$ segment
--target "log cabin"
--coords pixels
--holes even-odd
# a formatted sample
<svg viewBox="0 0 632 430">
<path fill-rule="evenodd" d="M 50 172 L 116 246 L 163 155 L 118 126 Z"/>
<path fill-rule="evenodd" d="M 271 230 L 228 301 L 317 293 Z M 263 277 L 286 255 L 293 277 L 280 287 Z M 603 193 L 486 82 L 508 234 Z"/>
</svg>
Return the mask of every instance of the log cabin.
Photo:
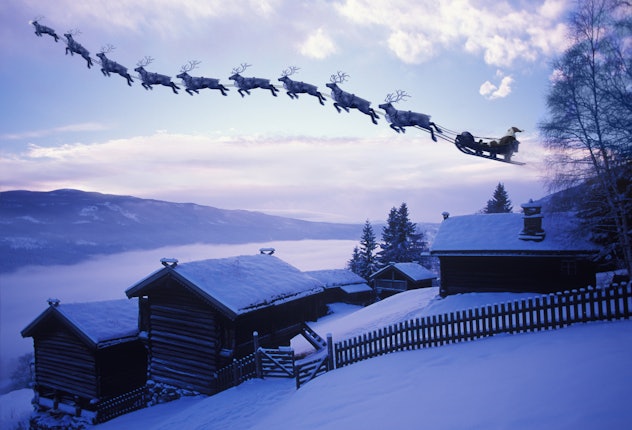
<svg viewBox="0 0 632 430">
<path fill-rule="evenodd" d="M 315 319 L 326 312 L 323 296 L 324 288 L 320 282 L 274 256 L 262 254 L 180 263 L 175 259 L 162 259 L 163 267 L 126 290 L 127 297 L 140 297 L 141 322 L 146 325 L 149 354 L 148 377 L 154 382 L 206 394 L 215 394 L 216 371 L 235 360 L 253 352 L 253 332 L 257 331 L 260 345 L 265 347 L 289 344 L 290 339 L 299 333 L 303 322 Z"/>
<path fill-rule="evenodd" d="M 145 347 L 139 337 L 137 300 L 131 301 L 127 299 L 97 302 L 61 304 L 58 299 L 48 299 L 49 307 L 21 331 L 22 337 L 32 337 L 34 344 L 34 384 L 35 398 L 34 403 L 39 410 L 58 409 L 74 415 L 84 416 L 97 420 L 97 412 L 102 403 L 144 386 L 146 381 L 147 355 Z"/>
<path fill-rule="evenodd" d="M 327 270 L 321 270 L 307 271 L 304 273 L 320 281 L 325 289 L 325 299 L 327 303 L 341 302 L 343 303 L 363 305 L 369 304 L 373 299 L 373 289 L 369 286 L 364 278 L 347 269 L 329 269 Z"/>
<path fill-rule="evenodd" d="M 377 298 L 385 298 L 401 292 L 414 289 L 431 287 L 437 276 L 422 265 L 416 262 L 402 262 L 398 263 L 391 263 L 387 265 L 371 275 L 369 280 L 372 284 Z"/>
<path fill-rule="evenodd" d="M 526 292 L 547 293 L 582 288 L 596 283 L 596 268 L 593 261 L 600 248 L 587 239 L 587 233 L 579 228 L 576 217 L 572 213 L 560 212 L 542 213 L 542 206 L 537 202 L 531 201 L 522 205 L 523 213 L 476 214 L 464 216 L 446 217 L 440 227 L 431 249 L 431 254 L 440 259 L 440 294 L 445 295 L 469 292 Z"/>
</svg>

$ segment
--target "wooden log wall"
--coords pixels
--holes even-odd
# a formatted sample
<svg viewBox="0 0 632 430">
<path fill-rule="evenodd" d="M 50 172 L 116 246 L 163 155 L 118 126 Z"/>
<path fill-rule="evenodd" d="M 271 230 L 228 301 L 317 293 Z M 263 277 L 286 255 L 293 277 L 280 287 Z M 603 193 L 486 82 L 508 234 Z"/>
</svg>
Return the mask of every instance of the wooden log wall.
<svg viewBox="0 0 632 430">
<path fill-rule="evenodd" d="M 43 388 L 43 392 L 47 388 L 62 391 L 88 399 L 98 398 L 97 374 L 95 354 L 76 336 L 56 323 L 46 334 L 38 335 L 34 340 L 36 383 Z"/>
<path fill-rule="evenodd" d="M 182 288 L 173 286 L 156 289 L 150 297 L 149 338 L 150 354 L 149 377 L 155 381 L 206 394 L 212 394 L 214 373 L 217 369 L 217 358 L 219 350 L 219 330 L 215 312 L 198 297 Z"/>
</svg>

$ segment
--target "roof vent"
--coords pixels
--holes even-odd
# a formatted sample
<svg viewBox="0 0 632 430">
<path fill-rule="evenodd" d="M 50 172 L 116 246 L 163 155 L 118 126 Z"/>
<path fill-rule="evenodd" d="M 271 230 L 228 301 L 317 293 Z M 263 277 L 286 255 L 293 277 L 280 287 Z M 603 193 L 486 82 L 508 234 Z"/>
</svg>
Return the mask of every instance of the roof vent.
<svg viewBox="0 0 632 430">
<path fill-rule="evenodd" d="M 540 241 L 544 240 L 545 236 L 545 232 L 542 227 L 542 222 L 543 216 L 541 213 L 542 205 L 530 199 L 529 202 L 521 205 L 523 209 L 523 229 L 519 235 L 519 239 L 523 240 Z"/>
<path fill-rule="evenodd" d="M 59 306 L 60 302 L 60 300 L 56 298 L 48 298 L 47 301 L 48 305 L 52 307 L 56 307 Z"/>
<path fill-rule="evenodd" d="M 270 255 L 274 254 L 275 250 L 276 249 L 271 247 L 269 248 L 259 248 L 260 254 Z"/>
<path fill-rule="evenodd" d="M 178 262 L 179 261 L 175 258 L 163 258 L 159 261 L 161 262 L 163 266 L 171 268 L 175 268 L 177 266 Z"/>
</svg>

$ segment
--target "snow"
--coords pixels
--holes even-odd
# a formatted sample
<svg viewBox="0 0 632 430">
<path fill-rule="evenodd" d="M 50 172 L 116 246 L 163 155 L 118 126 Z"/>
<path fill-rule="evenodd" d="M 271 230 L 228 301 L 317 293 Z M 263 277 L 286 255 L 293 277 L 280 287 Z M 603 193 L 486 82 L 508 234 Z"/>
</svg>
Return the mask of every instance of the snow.
<svg viewBox="0 0 632 430">
<path fill-rule="evenodd" d="M 53 308 L 58 312 L 87 337 L 96 345 L 100 343 L 135 336 L 138 332 L 138 299 L 121 299 L 115 300 L 79 303 L 61 303 Z M 50 306 L 26 328 L 28 329 L 34 324 L 40 323 L 40 319 L 51 311 Z"/>
<path fill-rule="evenodd" d="M 524 225 L 522 214 L 514 213 L 502 213 L 500 214 L 479 214 L 450 217 L 442 222 L 431 248 L 431 253 L 484 251 L 493 252 L 512 251 L 510 252 L 523 251 L 548 252 L 557 251 L 596 251 L 597 247 L 579 234 L 575 226 L 577 222 L 576 218 L 570 213 L 545 213 L 542 222 L 542 227 L 546 235 L 541 242 L 523 240 L 519 239 L 519 235 Z"/>
<path fill-rule="evenodd" d="M 362 277 L 351 271 L 346 269 L 331 269 L 327 270 L 316 270 L 303 272 L 306 274 L 313 277 L 324 284 L 325 288 L 336 287 L 346 285 L 361 284 L 366 282 Z"/>
<path fill-rule="evenodd" d="M 427 269 L 422 265 L 418 263 L 412 262 L 405 262 L 401 263 L 393 263 L 385 267 L 372 275 L 372 279 L 378 277 L 383 271 L 390 270 L 391 267 L 393 267 L 414 281 L 419 281 L 423 280 L 434 279 L 437 277 L 434 273 Z"/>
<path fill-rule="evenodd" d="M 328 270 L 322 270 L 308 271 L 304 273 L 316 279 L 322 283 L 326 289 L 339 288 L 347 294 L 351 294 L 372 291 L 364 279 L 348 269 L 330 269 Z"/>
<path fill-rule="evenodd" d="M 85 334 L 96 344 L 107 341 L 129 337 L 137 335 L 138 331 L 138 303 L 137 299 L 122 299 L 118 300 L 101 301 L 95 302 L 60 304 L 56 309 Z"/>
<path fill-rule="evenodd" d="M 340 368 L 316 378 L 296 391 L 294 379 L 276 379 L 252 380 L 214 396 L 188 398 L 134 412 L 97 426 L 95 430 L 129 429 L 162 430 L 177 428 L 183 430 L 200 430 L 222 428 L 261 430 L 278 427 L 307 430 L 367 428 L 430 429 L 578 429 L 627 428 L 632 420 L 632 409 L 628 406 L 632 393 L 632 321 L 611 321 L 575 325 L 554 331 L 500 335 L 475 341 L 421 350 L 394 353 Z M 403 292 L 365 308 L 340 303 L 330 306 L 334 313 L 310 325 L 322 335 L 332 331 L 335 340 L 415 317 L 452 311 L 531 296 L 536 294 L 484 293 L 438 297 L 436 287 Z M 5 406 L 5 397 L 0 398 L 0 405 Z"/>
<path fill-rule="evenodd" d="M 282 303 L 286 301 L 318 293 L 323 291 L 322 283 L 289 264 L 274 256 L 258 254 L 225 258 L 204 260 L 178 264 L 173 270 L 195 285 L 202 291 L 226 306 L 236 314 L 243 314 L 263 306 Z"/>
<path fill-rule="evenodd" d="M 28 419 L 33 410 L 31 403 L 31 401 L 35 395 L 31 389 L 22 389 L 20 390 L 13 391 L 0 396 L 0 428 L 4 430 L 12 430 L 17 427 L 18 423 L 28 421 Z"/>
</svg>

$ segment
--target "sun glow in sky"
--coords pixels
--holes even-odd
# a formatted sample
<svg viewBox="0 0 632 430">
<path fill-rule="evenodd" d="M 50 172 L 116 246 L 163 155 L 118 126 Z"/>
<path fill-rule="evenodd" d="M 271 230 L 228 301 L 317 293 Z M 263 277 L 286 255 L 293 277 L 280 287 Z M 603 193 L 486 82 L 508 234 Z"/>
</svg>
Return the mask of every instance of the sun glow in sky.
<svg viewBox="0 0 632 430">
<path fill-rule="evenodd" d="M 0 3 L 0 78 L 4 83 L 0 121 L 0 189 L 48 190 L 69 188 L 208 205 L 230 209 L 248 209 L 312 220 L 359 222 L 384 219 L 391 207 L 407 202 L 413 220 L 440 221 L 440 212 L 472 213 L 482 209 L 499 181 L 503 183 L 516 208 L 524 201 L 546 195 L 542 182 L 544 150 L 538 142 L 537 123 L 546 116 L 545 97 L 551 72 L 550 61 L 567 46 L 564 21 L 573 3 L 565 0 L 526 1 L 316 0 L 273 0 L 199 1 L 138 0 L 130 1 L 10 0 Z M 522 129 L 520 152 L 513 157 L 528 164 L 521 167 L 463 155 L 448 141 L 433 142 L 426 131 L 410 128 L 403 136 L 390 129 L 379 105 L 388 93 L 401 89 L 411 96 L 396 107 L 428 114 L 441 128 L 500 138 L 511 125 Z M 370 101 L 380 116 L 377 126 L 359 111 L 337 113 L 329 97 L 323 107 L 309 94 L 292 101 L 283 90 L 274 98 L 268 90 L 256 89 L 242 99 L 228 79 L 233 69 L 243 63 L 252 64 L 243 75 L 267 78 L 276 85 L 283 69 L 301 67 L 293 78 L 314 84 L 327 96 L 330 76 L 341 70 L 350 76 L 340 87 Z M 217 78 L 230 90 L 225 98 L 219 91 L 206 89 L 192 96 L 160 85 L 145 91 L 133 70 L 145 55 L 155 59 L 146 69 L 170 76 L 177 85 L 184 87 L 175 76 L 189 60 L 201 61 L 191 75 Z M 98 62 L 89 70 L 81 57 L 66 55 L 63 34 L 70 29 L 80 30 L 75 37 L 95 58 L 101 48 L 111 43 L 115 48 L 107 57 L 126 66 L 134 78 L 132 88 L 118 75 L 103 77 Z M 29 21 L 40 17 L 39 22 L 55 29 L 61 38 L 57 43 L 49 36 L 37 37 Z"/>
</svg>

